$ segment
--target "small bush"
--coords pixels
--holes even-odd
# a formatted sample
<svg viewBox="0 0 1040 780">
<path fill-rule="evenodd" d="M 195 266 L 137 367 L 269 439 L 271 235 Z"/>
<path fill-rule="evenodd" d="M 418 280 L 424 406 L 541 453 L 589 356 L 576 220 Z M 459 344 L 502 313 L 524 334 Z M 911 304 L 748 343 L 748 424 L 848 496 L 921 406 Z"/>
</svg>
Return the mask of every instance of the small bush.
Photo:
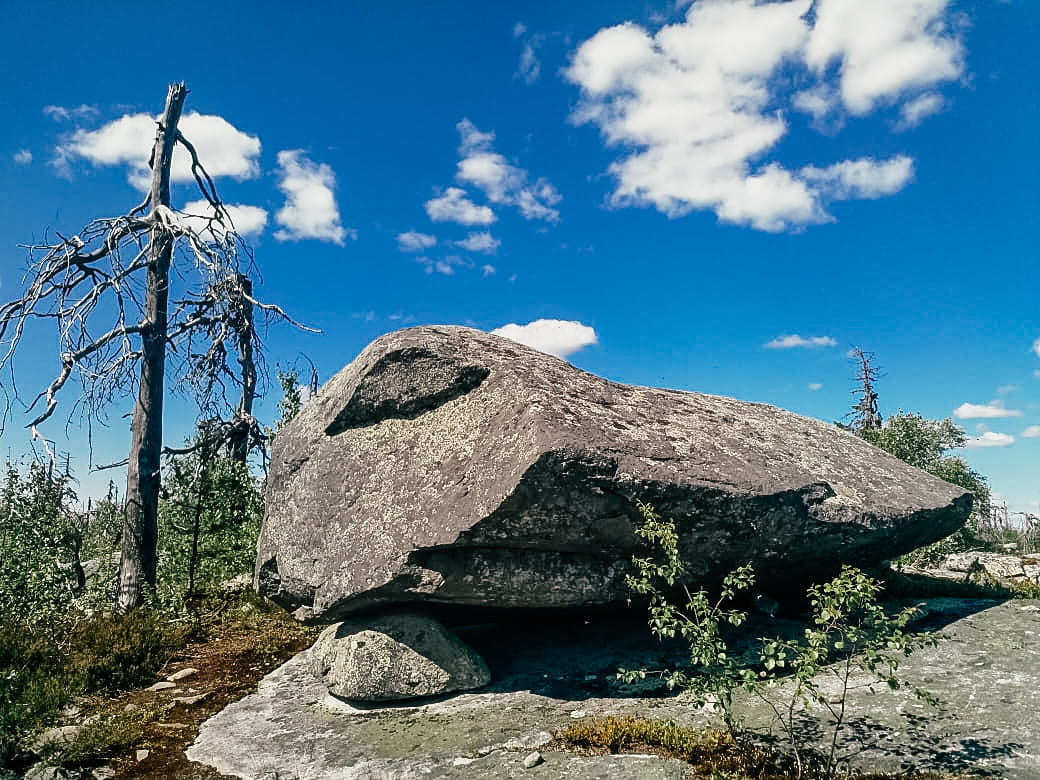
<svg viewBox="0 0 1040 780">
<path fill-rule="evenodd" d="M 34 635 L 13 624 L 0 624 L 0 766 L 10 759 L 22 739 L 56 714 L 66 703 L 69 697 L 79 686 L 74 673 L 66 667 L 60 648 L 48 638 Z"/>
<path fill-rule="evenodd" d="M 143 610 L 137 610 L 125 615 L 103 615 L 83 622 L 74 629 L 71 636 L 70 658 L 71 666 L 82 679 L 86 690 L 109 693 L 134 687 L 142 683 L 153 681 L 157 672 L 168 660 L 183 639 L 183 632 L 172 628 L 153 613 Z"/>
<path fill-rule="evenodd" d="M 63 766 L 82 766 L 118 756 L 142 745 L 148 725 L 159 717 L 160 711 L 142 708 L 129 711 L 123 710 L 102 714 L 95 720 L 87 724 L 68 742 L 52 743 L 44 752 L 46 761 Z"/>
<path fill-rule="evenodd" d="M 571 746 L 596 751 L 619 753 L 649 750 L 687 761 L 709 777 L 760 777 L 787 776 L 792 764 L 782 753 L 767 749 L 718 729 L 699 730 L 681 726 L 671 721 L 650 720 L 628 716 L 618 717 L 611 716 L 570 725 L 560 734 L 561 738 Z"/>
</svg>

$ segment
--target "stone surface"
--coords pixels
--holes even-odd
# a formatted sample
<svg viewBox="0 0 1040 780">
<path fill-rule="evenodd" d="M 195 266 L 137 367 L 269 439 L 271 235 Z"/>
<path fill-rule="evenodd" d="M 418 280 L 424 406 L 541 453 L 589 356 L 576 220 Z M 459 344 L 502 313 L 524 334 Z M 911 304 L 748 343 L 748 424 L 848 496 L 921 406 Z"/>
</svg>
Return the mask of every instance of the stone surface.
<svg viewBox="0 0 1040 780">
<path fill-rule="evenodd" d="M 180 697 L 174 697 L 173 701 L 184 706 L 192 706 L 203 700 L 209 696 L 211 692 L 204 692 L 198 694 Z"/>
<path fill-rule="evenodd" d="M 157 692 L 172 689 L 176 687 L 175 683 L 166 680 L 155 683 L 147 688 L 146 690 L 153 692 Z"/>
<path fill-rule="evenodd" d="M 400 613 L 344 622 L 331 626 L 321 634 L 310 652 L 312 670 L 333 694 L 350 700 L 380 702 L 436 696 L 456 691 L 480 688 L 490 681 L 488 669 L 482 658 L 438 622 L 427 616 L 411 613 Z"/>
<path fill-rule="evenodd" d="M 1002 582 L 1025 582 L 1040 583 L 1040 555 L 1031 555 L 1005 554 L 977 551 L 948 554 L 938 565 L 942 569 L 967 576 L 981 571 Z"/>
<path fill-rule="evenodd" d="M 197 674 L 198 670 L 191 667 L 186 667 L 167 676 L 166 680 L 170 682 L 176 682 L 190 677 Z"/>
<path fill-rule="evenodd" d="M 32 747 L 34 752 L 38 753 L 48 746 L 66 744 L 72 742 L 75 738 L 83 729 L 85 724 L 71 724 L 51 728 L 44 731 L 34 740 Z"/>
<path fill-rule="evenodd" d="M 709 715 L 662 687 L 622 685 L 613 674 L 619 666 L 658 668 L 688 659 L 688 650 L 649 639 L 641 613 L 624 622 L 618 614 L 544 620 L 537 632 L 522 621 L 457 629 L 459 634 L 488 660 L 495 681 L 485 690 L 412 706 L 356 707 L 331 697 L 311 672 L 307 651 L 264 678 L 256 693 L 235 702 L 204 723 L 187 756 L 228 775 L 244 778 L 365 780 L 379 778 L 515 778 L 537 776 L 552 780 L 603 778 L 630 780 L 684 777 L 689 768 L 680 763 L 647 756 L 582 756 L 558 751 L 551 734 L 572 724 L 575 710 L 590 718 L 611 714 L 673 719 L 685 725 L 704 726 Z M 927 602 L 926 626 L 942 631 L 949 638 L 904 660 L 899 669 L 907 681 L 925 687 L 943 700 L 937 710 L 915 699 L 911 691 L 891 691 L 857 677 L 849 701 L 848 747 L 857 768 L 896 770 L 912 767 L 962 773 L 995 773 L 1008 778 L 1035 779 L 1040 773 L 1040 737 L 1035 706 L 1040 674 L 1040 602 L 997 602 L 936 599 Z M 769 712 L 759 702 L 740 700 L 737 706 L 750 728 L 766 734 L 774 724 Z M 799 627 L 778 619 L 756 617 L 748 635 L 798 634 Z M 826 739 L 818 711 L 806 716 L 807 733 Z M 537 749 L 546 761 L 534 771 L 523 769 L 522 758 Z"/>
<path fill-rule="evenodd" d="M 544 758 L 540 752 L 534 751 L 526 756 L 523 760 L 523 764 L 524 768 L 529 769 L 533 768 L 544 762 Z"/>
<path fill-rule="evenodd" d="M 267 511 L 258 545 L 256 587 L 305 617 L 328 622 L 365 607 L 408 602 L 511 607 L 572 607 L 622 604 L 629 596 L 623 577 L 636 548 L 637 500 L 647 501 L 679 525 L 681 551 L 690 563 L 689 581 L 717 579 L 737 565 L 752 561 L 762 584 L 796 586 L 799 572 L 822 574 L 844 562 L 863 565 L 888 559 L 950 533 L 963 523 L 970 510 L 970 494 L 907 465 L 833 425 L 764 405 L 709 395 L 622 385 L 583 372 L 566 362 L 505 339 L 464 327 L 416 327 L 380 337 L 322 388 L 275 440 L 267 488 Z"/>
</svg>

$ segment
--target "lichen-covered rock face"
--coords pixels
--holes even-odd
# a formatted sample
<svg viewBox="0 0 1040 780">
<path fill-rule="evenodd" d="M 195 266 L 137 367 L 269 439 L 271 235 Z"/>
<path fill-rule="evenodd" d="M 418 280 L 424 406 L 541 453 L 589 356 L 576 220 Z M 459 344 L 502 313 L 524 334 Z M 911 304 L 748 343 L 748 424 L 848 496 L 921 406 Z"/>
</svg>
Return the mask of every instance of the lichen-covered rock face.
<svg viewBox="0 0 1040 780">
<path fill-rule="evenodd" d="M 490 673 L 484 660 L 437 621 L 427 616 L 410 613 L 400 613 L 334 624 L 323 632 L 309 652 L 312 672 L 323 681 L 331 693 L 352 701 L 382 702 L 437 696 L 452 692 L 483 687 L 490 682 Z"/>
<path fill-rule="evenodd" d="M 256 587 L 306 618 L 329 621 L 372 606 L 413 602 L 535 608 L 621 604 L 629 597 L 623 578 L 637 549 L 638 500 L 677 522 L 689 583 L 709 582 L 740 564 L 752 562 L 764 587 L 796 587 L 845 563 L 867 566 L 943 537 L 962 525 L 971 510 L 970 494 L 906 464 L 837 427 L 765 405 L 700 394 L 622 385 L 583 372 L 566 362 L 494 335 L 448 326 L 411 328 L 380 337 L 322 388 L 275 440 L 267 490 L 267 511 L 258 545 Z"/>
</svg>

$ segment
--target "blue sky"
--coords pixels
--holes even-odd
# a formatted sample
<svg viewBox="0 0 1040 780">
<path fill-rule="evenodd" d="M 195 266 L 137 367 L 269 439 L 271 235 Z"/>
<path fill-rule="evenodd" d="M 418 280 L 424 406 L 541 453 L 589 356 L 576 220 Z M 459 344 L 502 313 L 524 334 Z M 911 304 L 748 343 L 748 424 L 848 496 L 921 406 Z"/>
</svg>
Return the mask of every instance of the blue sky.
<svg viewBox="0 0 1040 780">
<path fill-rule="evenodd" d="M 137 4 L 5 3 L 0 11 L 0 93 L 7 120 L 0 127 L 0 297 L 15 295 L 26 257 L 18 245 L 53 230 L 76 232 L 90 217 L 121 213 L 140 200 L 134 182 L 169 81 L 182 78 L 191 90 L 185 110 L 201 114 L 184 127 L 214 172 L 224 201 L 237 205 L 264 276 L 261 294 L 324 332 L 315 336 L 280 327 L 268 335 L 269 362 L 287 364 L 305 353 L 327 379 L 376 335 L 413 323 L 457 323 L 508 331 L 565 355 L 579 367 L 620 381 L 674 387 L 767 402 L 827 420 L 841 419 L 850 403 L 852 344 L 876 352 L 885 373 L 879 388 L 882 413 L 913 409 L 933 418 L 955 414 L 977 442 L 963 453 L 1017 509 L 1040 509 L 1040 426 L 1040 368 L 1037 250 L 1040 165 L 1036 41 L 1040 32 L 1040 6 L 1029 0 L 881 0 L 699 1 L 691 5 L 662 2 L 307 4 L 178 4 L 161 11 L 165 30 Z M 16 365 L 24 392 L 45 385 L 54 369 L 54 333 L 43 329 L 29 336 Z M 117 460 L 125 455 L 127 402 L 95 436 L 95 461 Z M 55 418 L 46 431 L 62 449 L 84 452 L 84 431 Z M 166 438 L 177 442 L 190 428 L 190 409 L 171 402 Z M 15 425 L 2 436 L 9 453 L 24 452 L 27 436 Z M 199 199 L 185 182 L 174 189 L 175 207 Z M 111 475 L 87 477 L 80 475 L 88 491 Z M 275 398 L 267 398 L 260 410 L 270 420 Z M 522 329 L 540 318 L 564 323 Z"/>
</svg>

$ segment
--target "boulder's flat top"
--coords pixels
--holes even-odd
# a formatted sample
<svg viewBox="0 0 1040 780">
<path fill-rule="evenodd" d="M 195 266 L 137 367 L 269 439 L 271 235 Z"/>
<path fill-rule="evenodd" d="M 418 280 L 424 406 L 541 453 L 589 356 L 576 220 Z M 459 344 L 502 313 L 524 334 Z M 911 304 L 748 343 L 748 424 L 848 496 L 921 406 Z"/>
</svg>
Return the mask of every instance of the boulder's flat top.
<svg viewBox="0 0 1040 780">
<path fill-rule="evenodd" d="M 236 702 L 205 723 L 188 757 L 241 778 L 355 779 L 396 778 L 505 778 L 535 776 L 553 780 L 596 778 L 682 778 L 685 765 L 652 757 L 615 756 L 585 757 L 545 749 L 553 733 L 581 717 L 623 713 L 702 725 L 706 716 L 672 694 L 622 687 L 612 678 L 617 666 L 659 666 L 667 652 L 645 638 L 645 627 L 615 618 L 554 624 L 549 622 L 463 628 L 458 631 L 487 658 L 496 683 L 483 691 L 416 705 L 359 710 L 328 695 L 322 684 L 308 674 L 306 652 L 264 678 L 257 693 Z M 1015 601 L 1002 603 L 938 599 L 927 602 L 931 621 L 950 637 L 904 661 L 903 678 L 934 692 L 944 703 L 938 710 L 915 700 L 910 692 L 857 686 L 850 695 L 850 739 L 857 752 L 853 766 L 896 770 L 909 767 L 963 772 L 988 770 L 1010 778 L 1040 777 L 1040 730 L 1035 697 L 1040 688 L 1040 602 Z M 748 726 L 765 730 L 771 722 L 761 705 L 748 705 Z M 523 757 L 538 748 L 547 760 L 536 770 L 523 770 Z M 781 631 L 780 621 L 769 621 L 755 630 Z"/>
</svg>

